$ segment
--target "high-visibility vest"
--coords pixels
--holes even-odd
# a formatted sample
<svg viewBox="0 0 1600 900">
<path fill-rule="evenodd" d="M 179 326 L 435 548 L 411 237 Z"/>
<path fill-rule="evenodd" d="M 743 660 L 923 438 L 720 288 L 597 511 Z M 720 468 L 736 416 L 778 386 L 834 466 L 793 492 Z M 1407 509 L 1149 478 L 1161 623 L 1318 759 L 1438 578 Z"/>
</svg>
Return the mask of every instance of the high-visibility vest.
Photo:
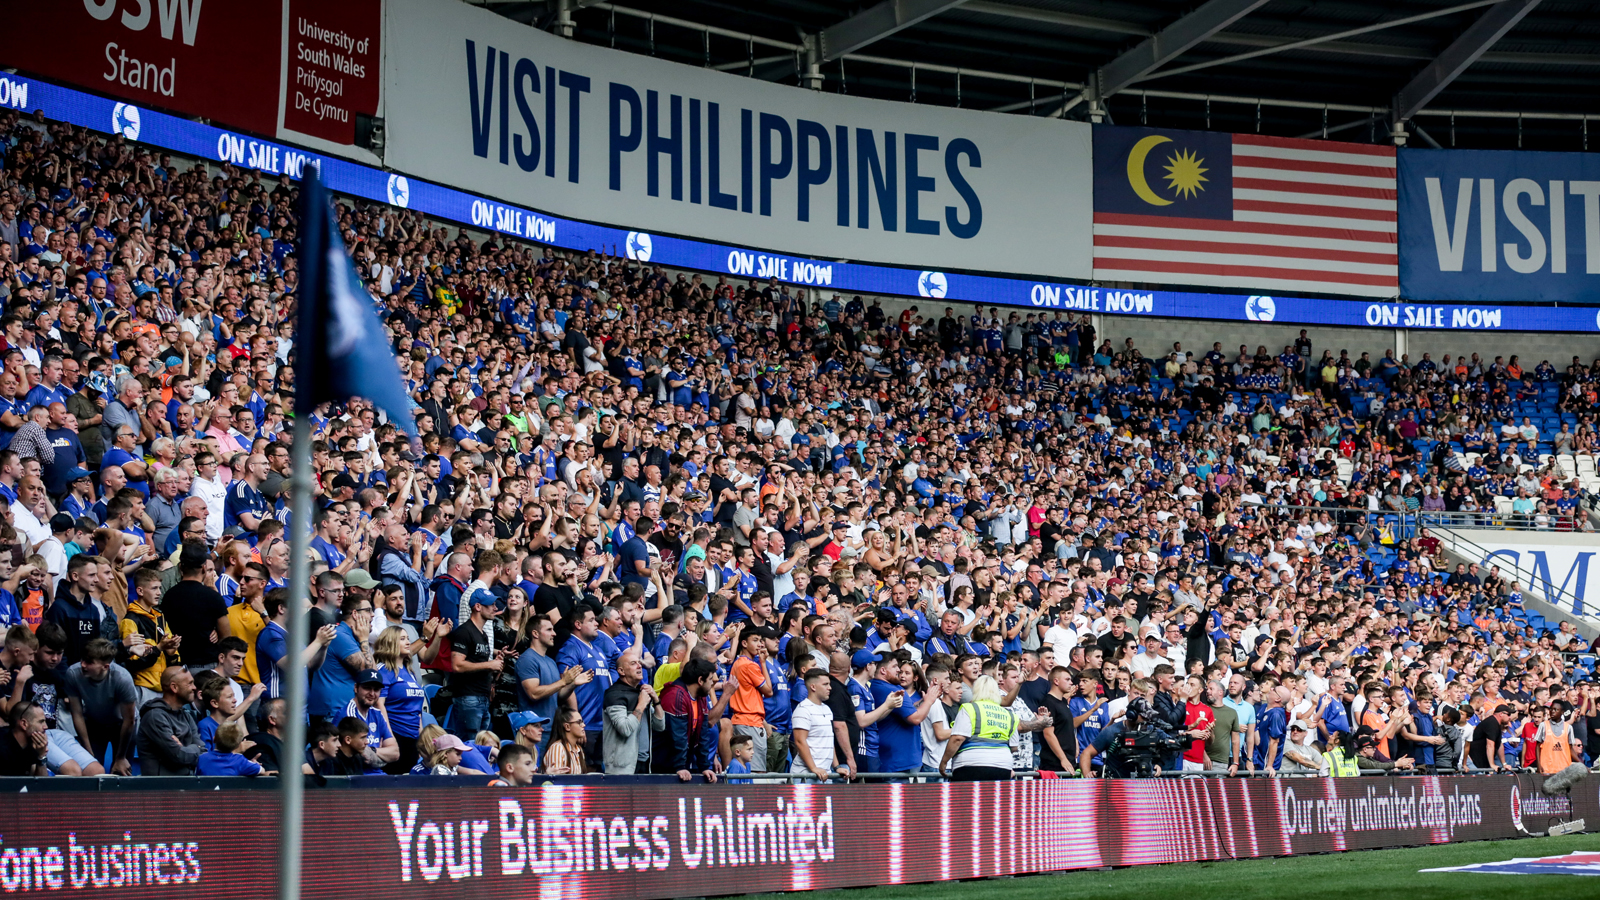
<svg viewBox="0 0 1600 900">
<path fill-rule="evenodd" d="M 1358 777 L 1360 773 L 1358 763 L 1354 758 L 1346 756 L 1342 749 L 1335 748 L 1322 754 L 1322 758 L 1327 765 L 1331 776 L 1336 777 Z"/>
<path fill-rule="evenodd" d="M 996 748 L 1007 748 L 1017 726 L 1017 717 L 1007 709 L 991 701 L 981 700 L 963 704 L 961 709 L 966 712 L 972 725 L 973 735 L 962 742 L 962 749 L 991 747 Z"/>
</svg>

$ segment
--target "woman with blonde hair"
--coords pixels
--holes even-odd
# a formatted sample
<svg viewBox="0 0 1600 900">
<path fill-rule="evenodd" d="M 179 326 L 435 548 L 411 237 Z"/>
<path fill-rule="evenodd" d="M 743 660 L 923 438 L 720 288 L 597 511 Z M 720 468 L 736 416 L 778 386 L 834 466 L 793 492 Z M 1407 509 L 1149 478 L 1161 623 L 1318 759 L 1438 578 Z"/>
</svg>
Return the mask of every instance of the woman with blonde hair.
<svg viewBox="0 0 1600 900">
<path fill-rule="evenodd" d="M 374 662 L 383 682 L 376 705 L 380 714 L 384 716 L 401 752 L 397 760 L 384 768 L 391 775 L 405 774 L 416 757 L 425 698 L 425 691 L 411 670 L 411 644 L 403 628 L 391 625 L 383 630 L 373 643 Z"/>
<path fill-rule="evenodd" d="M 1048 716 L 1038 716 L 1024 724 L 1019 722 L 1018 717 L 1002 705 L 1002 693 L 994 677 L 983 675 L 974 681 L 972 687 L 972 701 L 961 705 L 953 723 L 940 766 L 941 773 L 948 775 L 952 781 L 1011 780 L 1013 758 L 1010 745 L 1019 733 L 1019 725 L 1031 731 L 1046 727 L 1054 721 Z"/>
</svg>

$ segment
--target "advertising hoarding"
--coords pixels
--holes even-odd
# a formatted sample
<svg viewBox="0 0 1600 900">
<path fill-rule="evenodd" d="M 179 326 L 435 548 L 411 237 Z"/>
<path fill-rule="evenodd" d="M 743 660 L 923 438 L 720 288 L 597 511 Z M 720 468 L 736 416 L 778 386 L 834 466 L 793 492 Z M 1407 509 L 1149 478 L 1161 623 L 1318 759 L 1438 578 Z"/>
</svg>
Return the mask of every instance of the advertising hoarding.
<svg viewBox="0 0 1600 900">
<path fill-rule="evenodd" d="M 1581 781 L 1570 798 L 1542 795 L 1538 776 L 1121 780 L 1063 780 L 917 785 L 752 786 L 548 784 L 519 790 L 419 779 L 385 779 L 374 788 L 307 793 L 303 897 L 346 898 L 356 892 L 400 900 L 486 895 L 508 898 L 667 898 L 937 881 L 1115 866 L 1263 857 L 1504 838 L 1545 831 L 1554 822 L 1600 815 L 1593 780 Z M 276 794 L 258 790 L 0 794 L 0 889 L 8 893 L 69 889 L 105 898 L 267 896 L 274 878 Z"/>
<path fill-rule="evenodd" d="M 925 266 L 931 259 L 951 268 L 1090 278 L 1091 178 L 1088 124 L 883 101 L 805 90 L 568 41 L 465 5 L 425 0 L 388 0 L 386 18 L 387 165 L 419 177 L 560 214 L 665 234 L 772 247 L 817 258 Z"/>
<path fill-rule="evenodd" d="M 0 64 L 102 93 L 132 107 L 129 118 L 153 108 L 204 118 L 253 134 L 335 148 L 354 143 L 356 115 L 374 115 L 381 109 L 383 0 L 340 0 L 336 4 L 311 0 L 0 0 L 0 15 L 9 25 L 0 31 Z M 123 131 L 137 131 L 140 123 L 122 118 Z"/>
<path fill-rule="evenodd" d="M 1600 303 L 1600 158 L 1588 153 L 1407 149 L 1399 153 L 1401 287 L 1403 295 L 1414 300 L 1441 302 L 1523 302 Z"/>
</svg>

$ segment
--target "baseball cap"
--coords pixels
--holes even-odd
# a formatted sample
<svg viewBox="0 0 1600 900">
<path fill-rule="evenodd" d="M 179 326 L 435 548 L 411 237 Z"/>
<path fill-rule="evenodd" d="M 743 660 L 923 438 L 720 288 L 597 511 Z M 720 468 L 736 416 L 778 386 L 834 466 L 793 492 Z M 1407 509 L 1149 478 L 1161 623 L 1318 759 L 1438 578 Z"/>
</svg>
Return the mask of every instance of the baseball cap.
<svg viewBox="0 0 1600 900">
<path fill-rule="evenodd" d="M 1495 713 L 1504 713 L 1509 715 L 1514 713 L 1513 707 L 1508 704 L 1501 704 L 1495 708 Z"/>
<path fill-rule="evenodd" d="M 465 743 L 458 737 L 452 734 L 445 734 L 434 739 L 434 746 L 436 750 L 444 750 L 453 749 L 464 752 L 469 749 Z"/>
<path fill-rule="evenodd" d="M 515 732 L 529 725 L 543 726 L 550 722 L 549 718 L 530 711 L 517 711 L 509 714 L 509 720 Z"/>
<path fill-rule="evenodd" d="M 851 659 L 852 667 L 858 669 L 862 669 L 871 664 L 879 661 L 883 658 L 884 654 L 877 653 L 866 649 L 856 650 Z"/>
<path fill-rule="evenodd" d="M 358 568 L 353 568 L 344 576 L 344 582 L 347 587 L 352 587 L 363 590 L 371 590 L 378 587 L 379 583 L 373 576 L 364 569 Z"/>
<path fill-rule="evenodd" d="M 348 473 L 340 473 L 333 478 L 331 484 L 332 488 L 338 489 L 347 487 L 353 491 L 359 490 L 359 485 L 355 479 Z"/>
<path fill-rule="evenodd" d="M 357 685 L 376 684 L 383 684 L 383 679 L 380 672 L 376 669 L 366 669 L 359 673 L 353 682 Z"/>
<path fill-rule="evenodd" d="M 91 472 L 80 466 L 74 466 L 68 470 L 64 480 L 69 483 L 82 479 L 91 477 Z"/>
</svg>

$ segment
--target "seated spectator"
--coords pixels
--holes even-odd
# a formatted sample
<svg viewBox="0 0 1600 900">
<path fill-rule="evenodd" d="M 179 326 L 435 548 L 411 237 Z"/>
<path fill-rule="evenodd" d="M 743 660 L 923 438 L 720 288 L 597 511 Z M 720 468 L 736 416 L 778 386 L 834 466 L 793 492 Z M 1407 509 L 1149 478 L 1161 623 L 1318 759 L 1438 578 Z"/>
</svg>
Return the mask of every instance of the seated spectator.
<svg viewBox="0 0 1600 900">
<path fill-rule="evenodd" d="M 200 755 L 197 766 L 198 774 L 202 776 L 239 776 L 252 777 L 264 774 L 277 775 L 277 771 L 267 771 L 259 764 L 241 755 L 253 746 L 245 737 L 244 726 L 239 722 L 230 722 L 218 729 L 214 736 L 214 748 Z"/>
<path fill-rule="evenodd" d="M 146 703 L 140 708 L 140 723 L 136 742 L 141 774 L 147 776 L 196 774 L 199 756 L 205 751 L 196 722 L 191 716 L 188 707 L 195 701 L 195 679 L 186 669 L 174 666 L 163 671 L 161 679 L 161 696 Z"/>
</svg>

